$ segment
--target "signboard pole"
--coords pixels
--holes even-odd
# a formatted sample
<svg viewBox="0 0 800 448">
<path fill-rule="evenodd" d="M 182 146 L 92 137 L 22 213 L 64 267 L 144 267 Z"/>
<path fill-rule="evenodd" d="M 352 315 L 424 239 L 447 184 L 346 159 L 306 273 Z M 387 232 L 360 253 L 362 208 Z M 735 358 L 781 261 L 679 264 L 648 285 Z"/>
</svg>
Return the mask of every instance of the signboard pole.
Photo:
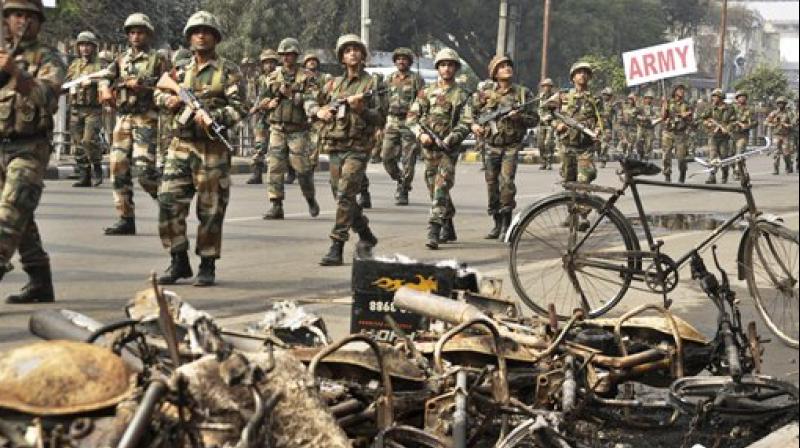
<svg viewBox="0 0 800 448">
<path fill-rule="evenodd" d="M 723 77 L 725 44 L 727 29 L 727 14 L 728 0 L 722 0 L 722 11 L 719 38 L 717 76 L 716 84 L 718 88 L 722 88 Z"/>
</svg>

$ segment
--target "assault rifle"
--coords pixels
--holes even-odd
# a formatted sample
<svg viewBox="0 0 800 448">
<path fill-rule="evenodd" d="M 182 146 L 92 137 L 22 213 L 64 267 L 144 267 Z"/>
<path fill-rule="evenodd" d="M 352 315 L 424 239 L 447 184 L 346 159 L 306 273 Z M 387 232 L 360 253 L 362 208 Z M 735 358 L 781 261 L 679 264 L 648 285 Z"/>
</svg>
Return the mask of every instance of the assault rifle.
<svg viewBox="0 0 800 448">
<path fill-rule="evenodd" d="M 593 139 L 598 139 L 598 134 L 577 121 L 574 118 L 566 116 L 559 112 L 553 109 L 553 115 L 558 119 L 568 126 L 578 130 Z"/>
<path fill-rule="evenodd" d="M 103 79 L 109 76 L 110 72 L 106 69 L 101 69 L 101 70 L 81 76 L 75 79 L 62 84 L 62 91 L 69 91 L 71 88 L 79 85 L 86 81 Z"/>
<path fill-rule="evenodd" d="M 419 125 L 421 129 L 433 139 L 435 145 L 441 150 L 449 154 L 452 150 L 449 145 L 447 145 L 441 137 L 437 134 L 427 125 L 421 122 L 420 121 Z"/>
<path fill-rule="evenodd" d="M 336 99 L 332 101 L 326 106 L 330 108 L 332 113 L 337 114 L 339 118 L 343 118 L 345 112 L 348 99 L 347 97 L 344 98 Z M 358 95 L 363 99 L 367 100 L 374 96 L 384 94 L 388 89 L 385 87 L 377 89 L 370 89 Z"/>
<path fill-rule="evenodd" d="M 209 130 L 213 133 L 215 137 L 225 145 L 229 151 L 234 152 L 234 149 L 224 135 L 225 127 L 214 120 L 196 96 L 192 92 L 178 84 L 168 73 L 164 73 L 155 86 L 159 89 L 171 92 L 178 96 L 182 102 L 187 106 L 184 111 L 178 119 L 178 122 L 184 125 L 195 116 L 199 115 Z"/>
<path fill-rule="evenodd" d="M 493 111 L 491 111 L 481 115 L 477 120 L 477 125 L 483 126 L 489 123 L 498 121 L 511 113 L 522 109 L 532 104 L 537 103 L 540 99 L 535 99 L 513 106 L 502 106 Z"/>
<path fill-rule="evenodd" d="M 712 118 L 708 118 L 704 120 L 714 127 L 713 132 L 715 132 L 719 131 L 723 134 L 728 134 L 728 130 L 721 124 L 719 122 Z"/>
</svg>

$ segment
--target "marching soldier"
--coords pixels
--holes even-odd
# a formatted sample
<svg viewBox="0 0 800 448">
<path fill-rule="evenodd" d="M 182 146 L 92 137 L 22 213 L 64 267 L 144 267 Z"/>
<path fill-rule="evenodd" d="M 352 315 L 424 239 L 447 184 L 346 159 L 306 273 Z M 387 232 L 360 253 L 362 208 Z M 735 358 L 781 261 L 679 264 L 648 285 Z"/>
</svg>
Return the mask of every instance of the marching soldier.
<svg viewBox="0 0 800 448">
<path fill-rule="evenodd" d="M 750 130 L 756 125 L 755 121 L 753 111 L 748 104 L 748 93 L 745 91 L 737 91 L 735 95 L 735 102 L 733 106 L 734 114 L 734 123 L 732 124 L 731 139 L 731 152 L 735 154 L 741 154 L 747 150 Z M 734 179 L 739 180 L 741 175 L 738 169 L 738 164 L 734 169 Z"/>
<path fill-rule="evenodd" d="M 139 184 L 154 200 L 158 197 L 159 175 L 156 166 L 158 111 L 153 100 L 154 88 L 159 77 L 170 68 L 168 62 L 150 47 L 154 29 L 149 18 L 142 13 L 134 13 L 125 20 L 124 29 L 128 37 L 129 49 L 113 61 L 108 67 L 110 74 L 108 78 L 100 83 L 100 100 L 107 105 L 116 104 L 117 116 L 110 158 L 110 168 L 115 206 L 119 216 L 119 221 L 104 230 L 106 235 L 132 235 L 136 233 L 133 193 L 133 177 L 138 178 Z"/>
<path fill-rule="evenodd" d="M 504 235 L 510 225 L 512 213 L 516 205 L 515 199 L 516 193 L 515 179 L 519 153 L 522 149 L 524 138 L 528 129 L 537 126 L 539 119 L 531 104 L 521 107 L 526 103 L 532 103 L 533 95 L 526 87 L 512 83 L 513 75 L 513 61 L 508 57 L 496 57 L 489 63 L 489 73 L 494 82 L 491 88 L 481 90 L 476 93 L 471 109 L 472 115 L 472 132 L 485 138 L 486 169 L 485 174 L 488 193 L 488 214 L 493 217 L 494 225 L 487 235 L 485 239 L 496 239 Z M 488 128 L 480 125 L 476 122 L 479 114 L 491 113 L 501 107 L 507 107 L 513 109 L 510 113 L 491 122 Z"/>
<path fill-rule="evenodd" d="M 456 237 L 453 219 L 456 211 L 450 192 L 454 185 L 456 166 L 460 151 L 460 145 L 470 132 L 470 113 L 464 111 L 470 98 L 470 94 L 456 83 L 455 76 L 462 66 L 458 55 L 453 49 L 443 49 L 435 56 L 435 66 L 438 72 L 439 78 L 435 84 L 427 86 L 412 105 L 408 115 L 408 126 L 420 142 L 425 163 L 425 176 L 432 203 L 429 225 L 428 240 L 426 245 L 429 249 L 436 250 L 441 242 L 455 241 Z"/>
<path fill-rule="evenodd" d="M 40 302 L 53 302 L 55 298 L 53 288 L 49 255 L 44 250 L 34 215 L 42 194 L 44 176 L 52 149 L 53 116 L 58 108 L 58 99 L 66 70 L 57 51 L 40 43 L 38 35 L 45 20 L 44 10 L 41 0 L 8 0 L 3 3 L 3 24 L 10 39 L 0 45 L 0 96 L 4 99 L 0 105 L 0 226 L 0 280 L 11 269 L 10 260 L 18 250 L 23 270 L 28 274 L 29 280 L 20 293 L 7 297 L 5 302 L 14 304 Z"/>
<path fill-rule="evenodd" d="M 73 184 L 73 187 L 86 187 L 101 185 L 103 176 L 102 164 L 102 149 L 99 143 L 99 134 L 102 124 L 102 107 L 99 101 L 97 80 L 87 80 L 78 85 L 74 86 L 69 90 L 70 110 L 70 137 L 80 175 L 79 181 Z M 82 76 L 99 72 L 102 68 L 102 63 L 97 59 L 98 39 L 92 32 L 86 31 L 79 33 L 76 44 L 79 57 L 74 60 L 67 70 L 67 80 L 72 81 Z M 94 176 L 94 185 L 91 181 Z"/>
<path fill-rule="evenodd" d="M 308 205 L 310 216 L 315 217 L 319 215 L 320 209 L 315 197 L 315 189 L 313 179 L 314 166 L 311 160 L 312 149 L 308 134 L 309 126 L 308 109 L 317 105 L 318 95 L 318 88 L 313 78 L 307 76 L 305 70 L 298 65 L 298 58 L 302 53 L 299 42 L 293 38 L 286 38 L 281 41 L 278 48 L 278 54 L 283 60 L 283 66 L 271 73 L 260 96 L 260 108 L 267 112 L 270 130 L 268 156 L 268 198 L 272 206 L 263 217 L 268 220 L 284 220 L 283 201 L 285 197 L 284 186 L 284 178 L 288 165 L 292 166 L 297 174 L 302 193 Z"/>
<path fill-rule="evenodd" d="M 320 71 L 320 61 L 318 57 L 315 53 L 307 53 L 303 59 L 303 66 L 306 72 L 306 76 L 312 79 L 317 86 L 324 86 L 330 78 L 329 75 Z M 309 139 L 311 143 L 312 150 L 310 158 L 315 170 L 318 165 L 320 150 L 320 144 L 319 133 L 324 124 L 314 116 L 309 117 L 311 126 L 309 133 Z"/>
<path fill-rule="evenodd" d="M 631 157 L 634 150 L 634 146 L 636 139 L 637 129 L 636 116 L 637 112 L 636 97 L 635 93 L 630 92 L 621 108 L 618 118 L 620 147 L 624 157 Z"/>
<path fill-rule="evenodd" d="M 613 123 L 615 115 L 615 106 L 613 96 L 613 92 L 610 87 L 606 87 L 601 92 L 600 111 L 600 115 L 605 131 L 599 143 L 600 148 L 599 155 L 601 168 L 605 168 L 609 157 L 609 149 L 611 145 L 613 137 Z"/>
<path fill-rule="evenodd" d="M 248 184 L 263 184 L 263 173 L 265 170 L 265 160 L 268 149 L 269 125 L 267 113 L 259 108 L 259 104 L 255 104 L 250 112 L 256 115 L 256 123 L 254 127 L 254 146 L 255 150 L 253 154 L 251 163 L 252 173 L 251 177 L 245 182 Z M 269 76 L 276 68 L 279 62 L 277 53 L 271 49 L 264 49 L 260 55 L 261 71 L 256 81 L 256 98 L 266 89 L 267 80 Z"/>
<path fill-rule="evenodd" d="M 364 68 L 368 54 L 366 46 L 357 35 L 347 34 L 338 38 L 336 48 L 337 59 L 344 67 L 346 73 L 327 82 L 324 87 L 321 96 L 324 106 L 309 110 L 310 114 L 316 113 L 317 118 L 326 123 L 320 134 L 323 150 L 330 155 L 331 188 L 337 203 L 336 220 L 330 236 L 332 243 L 328 252 L 320 261 L 321 266 L 337 266 L 343 264 L 343 249 L 351 228 L 360 236 L 357 251 L 360 256 L 368 255 L 378 241 L 370 229 L 368 220 L 364 215 L 361 207 L 355 198 L 362 189 L 375 131 L 385 125 L 385 108 L 378 93 L 382 87 L 378 78 L 367 73 Z"/>
<path fill-rule="evenodd" d="M 417 74 L 410 70 L 414 60 L 414 53 L 409 48 L 398 48 L 393 53 L 393 60 L 397 70 L 391 74 L 386 82 L 388 89 L 388 116 L 383 138 L 381 155 L 384 167 L 389 175 L 397 184 L 395 195 L 395 204 L 401 206 L 408 205 L 408 194 L 412 187 L 416 163 L 419 152 L 419 148 L 415 137 L 406 124 L 406 119 L 410 106 L 425 86 L 424 80 Z"/>
<path fill-rule="evenodd" d="M 787 99 L 782 96 L 777 99 L 777 108 L 768 115 L 766 120 L 767 126 L 771 128 L 777 151 L 774 152 L 774 169 L 773 174 L 778 176 L 779 172 L 781 158 L 783 158 L 785 166 L 785 173 L 793 173 L 793 167 L 791 162 L 792 148 L 792 128 L 794 124 L 795 118 L 794 114 L 787 107 Z"/>
<path fill-rule="evenodd" d="M 735 120 L 735 113 L 732 107 L 724 102 L 724 94 L 722 90 L 718 88 L 713 90 L 711 96 L 712 102 L 711 106 L 707 109 L 702 117 L 705 127 L 710 136 L 710 159 L 723 159 L 729 157 L 730 145 L 730 132 Z M 712 171 L 706 181 L 707 184 L 717 184 L 716 171 Z M 722 183 L 727 183 L 729 171 L 729 167 L 722 167 Z"/>
<path fill-rule="evenodd" d="M 197 96 L 204 110 L 193 111 L 192 119 L 182 120 L 185 114 L 178 112 L 186 106 L 175 92 L 159 89 L 156 95 L 157 104 L 174 112 L 175 138 L 171 141 L 159 194 L 159 232 L 163 247 L 171 254 L 171 264 L 158 280 L 160 284 L 175 284 L 179 279 L 192 277 L 193 273 L 188 258 L 189 243 L 186 234 L 186 220 L 194 194 L 198 193 L 197 212 L 199 222 L 195 252 L 201 259 L 194 286 L 211 286 L 215 284 L 215 262 L 221 255 L 222 230 L 230 193 L 230 152 L 221 138 L 212 134 L 210 127 L 215 122 L 230 130 L 246 116 L 242 95 L 242 75 L 237 65 L 217 55 L 215 49 L 223 37 L 216 17 L 206 11 L 199 11 L 190 17 L 184 29 L 184 34 L 194 55 L 190 63 L 177 73 L 177 83 Z"/>
<path fill-rule="evenodd" d="M 648 160 L 652 154 L 654 142 L 656 135 L 655 128 L 661 120 L 659 108 L 653 102 L 655 93 L 651 90 L 647 90 L 644 95 L 642 104 L 639 108 L 637 113 L 638 129 L 636 146 L 639 153 L 640 160 Z"/>
<path fill-rule="evenodd" d="M 688 149 L 689 141 L 688 131 L 693 118 L 693 112 L 691 107 L 685 100 L 685 84 L 679 83 L 673 87 L 672 96 L 663 106 L 661 111 L 664 128 L 662 134 L 662 170 L 666 181 L 671 182 L 673 151 L 678 157 L 679 182 L 684 183 L 686 178 Z"/>
<path fill-rule="evenodd" d="M 540 121 L 536 133 L 536 144 L 540 154 L 540 170 L 552 170 L 553 153 L 555 149 L 555 144 L 552 125 L 551 125 L 553 117 L 551 111 L 546 105 L 546 101 L 554 95 L 553 82 L 550 78 L 545 78 L 539 84 L 539 91 L 537 97 L 539 101 L 539 108 L 538 113 L 540 117 Z"/>
</svg>

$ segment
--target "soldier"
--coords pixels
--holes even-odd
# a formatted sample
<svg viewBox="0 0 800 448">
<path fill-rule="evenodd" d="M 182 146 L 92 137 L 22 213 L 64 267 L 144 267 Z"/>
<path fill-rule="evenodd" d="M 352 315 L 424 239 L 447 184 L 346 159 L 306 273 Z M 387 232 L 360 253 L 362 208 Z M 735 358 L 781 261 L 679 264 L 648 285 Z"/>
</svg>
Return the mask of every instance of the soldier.
<svg viewBox="0 0 800 448">
<path fill-rule="evenodd" d="M 530 105 L 520 109 L 521 104 L 533 101 L 533 95 L 526 87 L 512 83 L 513 75 L 513 61 L 508 57 L 495 56 L 489 64 L 489 73 L 494 82 L 492 88 L 480 90 L 475 94 L 470 112 L 472 113 L 472 132 L 485 138 L 486 169 L 485 176 L 488 192 L 488 214 L 493 217 L 494 225 L 487 235 L 485 239 L 497 239 L 506 233 L 510 224 L 513 211 L 516 205 L 515 198 L 516 192 L 515 179 L 519 153 L 522 149 L 527 130 L 538 125 L 539 117 Z M 514 109 L 509 114 L 489 123 L 489 127 L 480 126 L 476 121 L 479 114 L 491 113 L 501 107 L 508 107 Z"/>
<path fill-rule="evenodd" d="M 114 109 L 108 103 L 102 106 L 101 130 L 102 150 L 105 153 L 110 153 L 113 131 L 115 126 L 116 116 Z M 98 53 L 98 60 L 101 64 L 102 67 L 106 67 L 113 61 L 114 57 L 113 53 L 108 50 L 103 50 Z"/>
<path fill-rule="evenodd" d="M 119 221 L 104 230 L 106 235 L 132 235 L 136 233 L 133 193 L 133 176 L 137 178 L 140 185 L 153 199 L 157 199 L 159 179 L 156 163 L 158 111 L 153 100 L 154 87 L 159 77 L 170 68 L 168 62 L 149 46 L 155 31 L 148 17 L 140 13 L 133 13 L 125 20 L 124 29 L 128 37 L 129 49 L 108 65 L 109 77 L 100 83 L 100 100 L 107 105 L 116 104 L 117 118 L 113 136 L 113 146 L 110 156 L 110 168 L 115 206 L 119 216 Z"/>
<path fill-rule="evenodd" d="M 615 106 L 613 96 L 613 92 L 610 87 L 606 87 L 601 92 L 600 115 L 605 131 L 599 143 L 600 148 L 599 153 L 601 168 L 605 168 L 609 157 L 609 147 L 611 146 L 613 138 L 613 123 L 615 115 Z"/>
<path fill-rule="evenodd" d="M 774 169 L 773 174 L 778 176 L 779 172 L 781 157 L 784 161 L 786 174 L 793 173 L 793 169 L 791 161 L 792 149 L 792 128 L 794 124 L 795 117 L 791 110 L 787 108 L 787 98 L 782 96 L 777 99 L 777 109 L 773 110 L 768 116 L 766 120 L 767 126 L 772 129 L 772 133 L 777 150 L 773 154 L 774 162 Z"/>
<path fill-rule="evenodd" d="M 186 234 L 186 220 L 194 194 L 198 192 L 197 213 L 199 221 L 195 253 L 202 258 L 194 286 L 212 286 L 215 282 L 215 260 L 220 258 L 223 224 L 230 193 L 230 165 L 231 155 L 224 142 L 211 134 L 209 128 L 214 121 L 228 129 L 232 128 L 246 116 L 242 95 L 242 75 L 237 65 L 217 55 L 215 49 L 223 37 L 216 17 L 205 11 L 199 11 L 190 17 L 184 29 L 184 34 L 189 43 L 194 55 L 190 63 L 177 73 L 177 82 L 183 87 L 195 93 L 203 107 L 203 111 L 196 111 L 192 118 L 182 123 L 180 109 L 185 106 L 174 92 L 160 90 L 155 94 L 158 105 L 174 112 L 175 137 L 171 143 L 159 194 L 159 232 L 163 247 L 171 254 L 171 264 L 158 280 L 160 284 L 174 284 L 179 279 L 191 277 L 193 273 L 188 258 L 189 243 Z"/>
<path fill-rule="evenodd" d="M 305 70 L 299 66 L 298 59 L 302 52 L 298 41 L 292 37 L 281 40 L 277 53 L 283 58 L 283 65 L 268 76 L 265 86 L 259 97 L 261 109 L 268 113 L 270 131 L 268 157 L 268 196 L 271 206 L 263 218 L 269 220 L 284 220 L 283 201 L 285 197 L 284 181 L 287 165 L 293 166 L 298 178 L 302 193 L 308 205 L 310 216 L 317 217 L 320 211 L 315 195 L 313 176 L 314 168 L 311 158 L 312 149 L 308 134 L 309 126 L 308 109 L 318 104 L 318 88 L 313 78 L 307 76 Z"/>
<path fill-rule="evenodd" d="M 387 81 L 388 91 L 388 116 L 383 138 L 381 155 L 385 169 L 392 179 L 397 183 L 395 195 L 395 204 L 401 206 L 408 205 L 408 194 L 411 189 L 415 172 L 415 167 L 419 152 L 419 147 L 415 137 L 406 124 L 407 113 L 412 103 L 421 92 L 425 85 L 424 80 L 410 69 L 414 59 L 414 54 L 411 49 L 401 47 L 394 50 L 392 58 L 397 70 L 390 75 Z"/>
<path fill-rule="evenodd" d="M 545 106 L 546 101 L 554 95 L 553 82 L 550 78 L 545 78 L 539 84 L 539 90 L 537 98 L 539 99 L 539 108 L 538 113 L 540 117 L 540 121 L 536 133 L 536 144 L 540 154 L 540 170 L 552 170 L 553 153 L 555 148 L 553 129 L 551 125 L 553 117 L 550 109 Z"/>
<path fill-rule="evenodd" d="M 255 150 L 253 154 L 251 163 L 252 171 L 252 176 L 245 182 L 248 184 L 263 184 L 263 173 L 265 170 L 265 159 L 268 149 L 269 126 L 268 117 L 265 111 L 261 110 L 259 104 L 255 104 L 249 113 L 256 115 L 256 123 L 254 127 L 254 146 Z M 256 98 L 265 90 L 268 77 L 276 68 L 279 62 L 277 53 L 271 49 L 264 49 L 260 55 L 261 71 L 256 81 Z"/>
<path fill-rule="evenodd" d="M 631 157 L 634 150 L 634 145 L 636 140 L 637 128 L 636 116 L 637 112 L 636 97 L 635 93 L 630 92 L 620 110 L 620 113 L 618 117 L 620 149 L 622 150 L 624 158 Z"/>
<path fill-rule="evenodd" d="M 456 165 L 459 155 L 461 142 L 469 135 L 471 122 L 470 113 L 464 111 L 470 98 L 469 93 L 455 82 L 455 76 L 461 67 L 460 57 L 453 49 L 443 49 L 436 54 L 435 63 L 439 78 L 435 84 L 427 86 L 412 105 L 408 115 L 408 126 L 420 142 L 425 163 L 425 176 L 432 203 L 429 224 L 427 247 L 433 250 L 438 249 L 440 242 L 454 241 L 456 237 L 453 220 L 456 211 L 450 194 L 455 182 Z M 436 144 L 438 138 L 444 146 Z"/>
<path fill-rule="evenodd" d="M 102 150 L 99 143 L 99 132 L 102 125 L 102 108 L 99 101 L 97 84 L 96 80 L 86 80 L 80 84 L 72 87 L 69 92 L 70 108 L 70 136 L 80 177 L 79 181 L 73 184 L 73 187 L 89 187 L 93 185 L 92 178 L 94 176 L 94 187 L 102 183 L 103 172 L 102 167 Z M 88 31 L 79 33 L 76 44 L 79 57 L 75 59 L 69 67 L 67 73 L 67 80 L 72 81 L 82 76 L 99 72 L 102 68 L 101 62 L 97 58 L 98 39 L 94 34 Z"/>
<path fill-rule="evenodd" d="M 385 109 L 380 96 L 373 94 L 382 88 L 377 77 L 370 75 L 363 69 L 368 55 L 366 46 L 357 35 L 347 34 L 337 40 L 336 50 L 337 60 L 344 66 L 345 74 L 328 81 L 322 91 L 321 100 L 328 105 L 316 109 L 316 116 L 325 123 L 320 135 L 323 151 L 329 153 L 330 158 L 331 188 L 337 203 L 336 220 L 330 236 L 332 243 L 328 252 L 320 261 L 321 266 L 337 266 L 343 264 L 343 249 L 351 228 L 360 236 L 357 250 L 360 256 L 367 256 L 378 241 L 369 227 L 369 223 L 355 197 L 362 189 L 374 133 L 385 124 Z"/>
<path fill-rule="evenodd" d="M 662 169 L 666 183 L 671 181 L 673 150 L 676 154 L 678 159 L 679 182 L 684 184 L 688 165 L 686 159 L 688 155 L 688 137 L 687 132 L 691 124 L 693 116 L 692 107 L 684 100 L 685 90 L 685 84 L 679 83 L 673 87 L 672 96 L 662 107 L 661 115 L 664 126 L 662 133 Z"/>
<path fill-rule="evenodd" d="M 45 20 L 42 0 L 8 0 L 3 3 L 3 24 L 10 39 L 0 47 L 0 97 L 5 99 L 0 107 L 0 224 L 0 280 L 11 268 L 10 261 L 15 252 L 19 251 L 21 265 L 30 278 L 20 293 L 6 297 L 6 303 L 54 302 L 54 296 L 49 255 L 44 250 L 34 215 L 42 194 L 44 176 L 52 148 L 53 115 L 57 111 L 61 85 L 64 80 L 66 70 L 57 51 L 40 43 L 37 37 Z"/>
<path fill-rule="evenodd" d="M 730 143 L 730 132 L 735 121 L 735 113 L 732 107 L 724 102 L 724 94 L 722 90 L 718 88 L 713 90 L 711 95 L 712 103 L 702 116 L 703 123 L 710 136 L 710 159 L 723 159 L 729 157 Z M 716 184 L 716 170 L 709 172 L 709 177 L 706 181 L 707 184 Z M 722 184 L 727 183 L 729 171 L 729 167 L 722 167 Z"/>
<path fill-rule="evenodd" d="M 320 71 L 320 61 L 318 57 L 315 53 L 307 53 L 303 59 L 303 66 L 306 72 L 306 76 L 314 80 L 316 86 L 324 86 L 331 77 L 329 75 Z M 314 117 L 309 117 L 311 126 L 309 133 L 309 139 L 311 143 L 312 150 L 310 159 L 315 170 L 318 165 L 320 150 L 320 144 L 319 133 L 324 123 Z"/>
<path fill-rule="evenodd" d="M 748 104 L 748 93 L 744 91 L 737 91 L 735 95 L 736 102 L 733 106 L 734 114 L 734 122 L 731 128 L 731 153 L 736 154 L 741 154 L 746 151 L 749 140 L 749 136 L 750 130 L 756 125 L 752 110 Z M 741 174 L 738 169 L 738 164 L 734 169 L 734 179 L 740 180 Z"/>
<path fill-rule="evenodd" d="M 653 103 L 654 93 L 652 90 L 647 90 L 644 95 L 642 104 L 639 108 L 637 112 L 638 130 L 637 134 L 636 145 L 639 155 L 640 160 L 649 160 L 652 154 L 654 142 L 656 136 L 655 129 L 659 122 L 661 121 L 659 108 Z"/>
</svg>

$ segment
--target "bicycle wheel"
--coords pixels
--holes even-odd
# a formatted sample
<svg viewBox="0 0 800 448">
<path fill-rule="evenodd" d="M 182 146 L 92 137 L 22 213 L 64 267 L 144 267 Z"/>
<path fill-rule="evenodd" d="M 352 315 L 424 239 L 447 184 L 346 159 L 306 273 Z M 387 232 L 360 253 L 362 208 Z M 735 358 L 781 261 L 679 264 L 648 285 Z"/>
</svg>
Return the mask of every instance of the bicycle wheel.
<svg viewBox="0 0 800 448">
<path fill-rule="evenodd" d="M 749 290 L 755 301 L 756 306 L 770 330 L 784 342 L 794 348 L 798 347 L 799 320 L 798 283 L 800 261 L 798 249 L 798 233 L 780 225 L 767 222 L 758 222 L 755 228 L 749 232 L 745 243 L 742 261 Z"/>
<path fill-rule="evenodd" d="M 565 193 L 546 198 L 526 212 L 511 239 L 509 266 L 513 285 L 521 300 L 535 312 L 544 315 L 548 314 L 548 304 L 554 304 L 559 319 L 568 319 L 577 308 L 588 309 L 588 317 L 597 317 L 607 312 L 621 300 L 630 285 L 633 270 L 640 264 L 636 257 L 626 252 L 640 249 L 635 232 L 625 217 L 615 208 L 611 207 L 605 213 L 601 213 L 605 206 L 603 199 L 592 196 L 576 196 Z M 576 222 L 584 219 L 591 226 L 587 229 L 580 229 Z M 580 240 L 584 240 L 577 251 L 572 250 Z"/>
</svg>

